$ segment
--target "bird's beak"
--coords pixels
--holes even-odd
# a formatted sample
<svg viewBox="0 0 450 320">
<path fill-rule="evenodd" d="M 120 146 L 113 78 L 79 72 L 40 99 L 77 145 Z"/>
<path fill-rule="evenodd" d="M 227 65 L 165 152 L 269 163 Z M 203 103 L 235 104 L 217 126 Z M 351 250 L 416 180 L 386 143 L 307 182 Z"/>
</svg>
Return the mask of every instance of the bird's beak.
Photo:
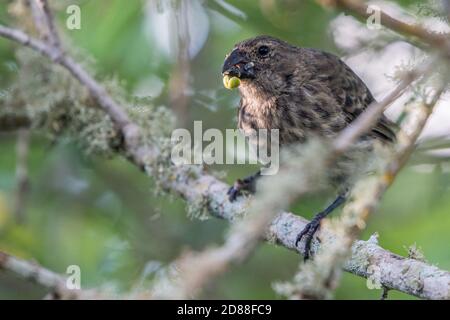
<svg viewBox="0 0 450 320">
<path fill-rule="evenodd" d="M 222 72 L 223 76 L 227 75 L 233 77 L 237 77 L 241 79 L 248 78 L 254 78 L 254 63 L 248 60 L 238 49 L 234 49 L 226 58 L 223 65 Z"/>
</svg>

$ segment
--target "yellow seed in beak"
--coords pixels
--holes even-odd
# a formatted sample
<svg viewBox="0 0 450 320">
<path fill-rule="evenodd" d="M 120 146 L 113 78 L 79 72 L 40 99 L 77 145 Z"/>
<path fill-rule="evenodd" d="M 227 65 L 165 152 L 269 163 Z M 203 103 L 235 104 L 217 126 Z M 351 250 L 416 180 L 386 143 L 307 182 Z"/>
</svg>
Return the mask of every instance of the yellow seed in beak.
<svg viewBox="0 0 450 320">
<path fill-rule="evenodd" d="M 223 83 L 226 88 L 231 90 L 236 88 L 239 87 L 240 83 L 241 82 L 239 78 L 235 77 L 230 77 L 229 75 L 225 75 L 223 78 Z"/>
</svg>

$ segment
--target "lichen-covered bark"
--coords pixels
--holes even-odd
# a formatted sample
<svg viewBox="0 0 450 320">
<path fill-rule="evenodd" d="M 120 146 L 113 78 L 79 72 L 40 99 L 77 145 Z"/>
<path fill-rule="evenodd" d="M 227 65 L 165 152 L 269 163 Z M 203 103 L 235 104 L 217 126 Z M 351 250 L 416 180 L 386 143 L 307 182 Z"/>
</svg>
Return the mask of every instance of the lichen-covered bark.
<svg viewBox="0 0 450 320">
<path fill-rule="evenodd" d="M 81 298 L 81 291 L 66 289 L 66 280 L 63 276 L 41 267 L 38 264 L 29 262 L 4 253 L 0 251 L 0 270 L 2 269 L 10 271 L 22 278 L 38 284 L 49 289 L 51 294 L 59 299 L 77 299 Z"/>
<path fill-rule="evenodd" d="M 365 278 L 369 278 L 372 283 L 409 294 L 426 299 L 450 299 L 450 272 L 442 270 L 425 262 L 397 255 L 380 247 L 372 237 L 369 241 L 357 241 L 353 244 L 351 256 L 343 267 L 346 271 Z M 202 198 L 207 199 L 209 213 L 214 216 L 232 221 L 242 214 L 249 204 L 247 199 L 243 199 L 230 203 L 225 195 L 229 186 L 210 175 L 205 174 L 199 171 L 189 177 L 182 173 L 183 169 L 175 170 L 170 181 L 166 181 L 166 185 L 181 195 L 189 202 Z M 304 248 L 295 246 L 296 237 L 309 221 L 291 213 L 284 212 L 277 215 L 271 224 L 266 235 L 268 241 L 273 242 L 302 254 L 304 253 Z M 323 244 L 329 241 L 333 241 L 334 235 L 323 229 L 318 236 Z M 316 252 L 320 249 L 319 241 L 314 241 L 312 250 Z"/>
<path fill-rule="evenodd" d="M 450 299 L 450 273 L 442 270 L 434 266 L 421 261 L 402 257 L 385 250 L 376 244 L 370 241 L 358 241 L 353 245 L 352 252 L 352 256 L 346 264 L 345 269 L 353 273 L 367 278 L 370 277 L 374 283 L 378 282 L 388 288 L 393 288 L 421 298 L 432 299 Z"/>
</svg>

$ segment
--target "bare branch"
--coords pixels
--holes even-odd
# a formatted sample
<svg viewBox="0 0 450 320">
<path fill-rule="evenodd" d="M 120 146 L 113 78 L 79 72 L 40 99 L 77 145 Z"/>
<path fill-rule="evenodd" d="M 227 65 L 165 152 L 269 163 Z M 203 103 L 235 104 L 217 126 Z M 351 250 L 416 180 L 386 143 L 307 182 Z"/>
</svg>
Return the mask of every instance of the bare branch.
<svg viewBox="0 0 450 320">
<path fill-rule="evenodd" d="M 49 46 L 45 43 L 39 40 L 33 38 L 28 35 L 20 30 L 16 29 L 9 28 L 2 25 L 0 25 L 0 36 L 4 37 L 25 46 L 29 47 L 33 49 L 54 61 L 58 60 L 60 53 L 59 51 Z"/>
<path fill-rule="evenodd" d="M 35 2 L 37 6 L 41 10 L 43 19 L 48 29 L 48 40 L 51 46 L 55 48 L 60 48 L 61 46 L 60 40 L 59 37 L 54 21 L 53 15 L 49 7 L 48 1 L 46 0 L 30 0 Z"/>
<path fill-rule="evenodd" d="M 389 95 L 380 102 L 374 102 L 368 106 L 366 110 L 346 128 L 341 133 L 336 139 L 334 143 L 335 153 L 340 154 L 347 149 L 362 135 L 370 130 L 376 123 L 382 115 L 385 109 L 397 99 L 414 81 L 423 76 L 427 75 L 431 72 L 434 61 L 430 61 L 422 66 L 405 74 L 401 82 Z"/>
<path fill-rule="evenodd" d="M 49 38 L 48 32 L 49 34 L 49 32 L 45 22 L 44 19 L 45 18 L 36 0 L 27 0 L 27 3 L 31 11 L 31 14 L 33 19 L 34 25 L 39 35 L 41 40 L 47 41 Z"/>
<path fill-rule="evenodd" d="M 422 42 L 442 50 L 447 56 L 450 54 L 449 34 L 442 34 L 430 31 L 419 25 L 412 25 L 397 19 L 389 15 L 383 11 L 380 11 L 381 24 L 394 31 L 402 35 L 417 38 Z M 370 7 L 362 1 L 358 0 L 315 0 L 323 5 L 330 7 L 335 7 L 345 11 L 348 11 L 358 17 L 366 19 L 370 17 L 373 11 L 367 9 Z"/>
</svg>

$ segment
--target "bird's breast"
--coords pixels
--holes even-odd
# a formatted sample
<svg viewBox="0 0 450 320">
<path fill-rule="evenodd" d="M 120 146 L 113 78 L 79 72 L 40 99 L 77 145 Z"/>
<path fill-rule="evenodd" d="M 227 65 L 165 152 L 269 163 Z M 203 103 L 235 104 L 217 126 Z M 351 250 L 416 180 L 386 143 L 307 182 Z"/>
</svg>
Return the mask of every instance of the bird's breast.
<svg viewBox="0 0 450 320">
<path fill-rule="evenodd" d="M 265 129 L 269 130 L 277 128 L 278 123 L 277 119 L 277 115 L 275 101 L 268 100 L 264 101 L 260 101 L 251 99 L 242 99 L 241 102 L 238 115 L 238 124 L 239 128 L 245 132 L 252 130 Z"/>
</svg>

